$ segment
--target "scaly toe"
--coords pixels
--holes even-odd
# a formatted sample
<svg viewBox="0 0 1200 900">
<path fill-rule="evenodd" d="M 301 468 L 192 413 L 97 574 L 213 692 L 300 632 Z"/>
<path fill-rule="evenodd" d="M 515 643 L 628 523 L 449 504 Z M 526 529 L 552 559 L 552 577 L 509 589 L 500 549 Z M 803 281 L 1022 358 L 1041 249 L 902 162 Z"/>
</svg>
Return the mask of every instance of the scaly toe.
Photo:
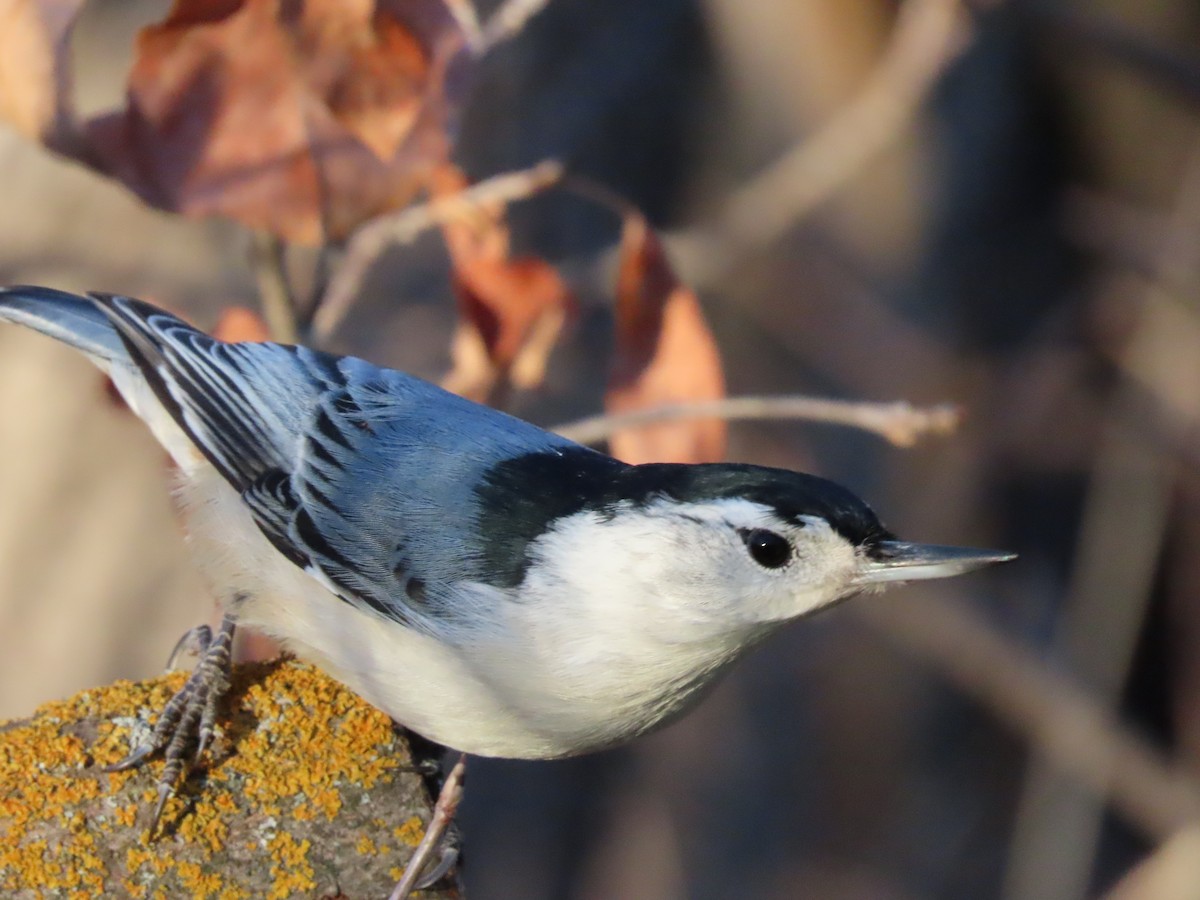
<svg viewBox="0 0 1200 900">
<path fill-rule="evenodd" d="M 212 637 L 206 626 L 188 631 L 172 655 L 172 660 L 181 649 L 194 641 L 200 643 L 202 655 L 196 667 L 183 686 L 165 706 L 148 741 L 120 761 L 104 768 L 105 772 L 119 772 L 136 767 L 164 747 L 165 766 L 157 782 L 158 796 L 150 826 L 150 835 L 154 835 L 168 799 L 174 795 L 177 784 L 210 744 L 220 699 L 229 687 L 232 658 L 232 641 L 235 628 L 234 622 L 226 615 L 216 636 Z M 189 750 L 195 744 L 196 754 L 189 759 Z"/>
</svg>

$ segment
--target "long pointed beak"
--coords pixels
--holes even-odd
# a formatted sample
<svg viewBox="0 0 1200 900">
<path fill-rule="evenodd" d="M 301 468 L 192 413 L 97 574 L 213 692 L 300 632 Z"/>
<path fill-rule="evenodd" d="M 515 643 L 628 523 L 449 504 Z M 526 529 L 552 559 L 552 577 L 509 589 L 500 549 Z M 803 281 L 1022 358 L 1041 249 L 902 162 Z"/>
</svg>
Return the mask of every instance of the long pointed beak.
<svg viewBox="0 0 1200 900">
<path fill-rule="evenodd" d="M 866 560 L 859 578 L 860 584 L 867 585 L 888 582 L 931 579 L 955 576 L 987 566 L 1016 559 L 1016 553 L 947 546 L 929 545 L 890 540 L 879 542 Z"/>
</svg>

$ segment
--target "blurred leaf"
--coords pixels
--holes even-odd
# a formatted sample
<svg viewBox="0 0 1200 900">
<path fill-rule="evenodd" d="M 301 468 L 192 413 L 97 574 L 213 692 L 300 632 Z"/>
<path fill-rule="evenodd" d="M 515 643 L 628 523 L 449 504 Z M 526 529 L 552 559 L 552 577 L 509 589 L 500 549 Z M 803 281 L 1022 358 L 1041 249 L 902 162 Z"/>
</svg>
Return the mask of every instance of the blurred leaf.
<svg viewBox="0 0 1200 900">
<path fill-rule="evenodd" d="M 616 292 L 614 359 L 604 406 L 610 414 L 667 404 L 723 398 L 724 380 L 719 351 L 693 291 L 678 282 L 659 240 L 644 218 L 632 212 L 626 216 L 622 237 Z M 612 455 L 629 462 L 701 462 L 721 460 L 725 454 L 726 423 L 715 418 L 665 423 L 617 433 L 609 442 Z"/>
<path fill-rule="evenodd" d="M 485 400 L 507 380 L 524 389 L 536 388 L 544 377 L 546 363 L 562 329 L 575 310 L 574 296 L 556 269 L 544 260 L 530 256 L 512 257 L 503 206 L 478 208 L 475 216 L 447 221 L 442 227 L 453 263 L 453 285 L 459 301 L 460 321 L 452 352 L 454 367 L 443 386 L 474 399 Z M 460 171 L 447 164 L 435 177 L 435 195 L 444 198 L 467 187 L 467 180 Z"/>
<path fill-rule="evenodd" d="M 231 306 L 223 310 L 212 332 L 213 336 L 223 341 L 232 342 L 262 342 L 271 340 L 269 328 L 263 318 L 257 313 L 245 307 Z"/>
<path fill-rule="evenodd" d="M 303 244 L 341 238 L 362 221 L 407 203 L 424 185 L 430 169 L 446 157 L 461 87 L 471 62 L 462 34 L 440 0 L 296 0 L 177 0 L 167 19 L 140 32 L 124 110 L 93 120 L 87 127 L 96 153 L 111 172 L 152 205 L 191 215 L 221 214 Z"/>
<path fill-rule="evenodd" d="M 69 117 L 69 75 L 67 47 L 70 31 L 84 0 L 0 0 L 0 116 L 24 135 L 39 139 L 49 139 L 62 117 Z"/>
</svg>

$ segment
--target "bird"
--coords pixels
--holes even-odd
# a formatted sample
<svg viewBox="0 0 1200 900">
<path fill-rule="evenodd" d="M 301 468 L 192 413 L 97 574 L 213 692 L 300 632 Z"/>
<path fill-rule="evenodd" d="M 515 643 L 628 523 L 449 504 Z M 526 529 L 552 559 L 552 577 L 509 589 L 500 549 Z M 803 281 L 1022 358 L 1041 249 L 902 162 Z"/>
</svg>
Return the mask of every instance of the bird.
<svg viewBox="0 0 1200 900">
<path fill-rule="evenodd" d="M 475 755 L 531 759 L 569 757 L 610 747 L 662 727 L 688 710 L 736 660 L 777 630 L 854 595 L 901 582 L 949 577 L 1014 558 L 1011 553 L 905 542 L 887 530 L 869 506 L 846 487 L 810 474 L 741 463 L 629 464 L 407 374 L 297 345 L 222 342 L 151 304 L 111 293 L 77 295 L 43 287 L 0 288 L 0 320 L 31 328 L 79 350 L 102 370 L 171 456 L 178 470 L 178 495 L 193 560 L 225 611 L 219 631 L 193 630 L 201 657 L 191 677 L 163 712 L 152 738 L 118 765 L 131 766 L 165 749 L 156 819 L 193 746 L 201 753 L 211 736 L 217 700 L 227 687 L 234 628 L 255 629 L 326 671 L 404 727 L 440 745 Z"/>
</svg>

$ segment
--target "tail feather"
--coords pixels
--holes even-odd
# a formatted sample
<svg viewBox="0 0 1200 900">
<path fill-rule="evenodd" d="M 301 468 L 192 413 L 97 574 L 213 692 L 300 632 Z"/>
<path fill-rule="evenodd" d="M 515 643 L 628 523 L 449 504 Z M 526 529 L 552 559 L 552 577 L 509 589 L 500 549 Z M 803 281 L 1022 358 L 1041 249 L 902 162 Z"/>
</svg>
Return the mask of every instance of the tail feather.
<svg viewBox="0 0 1200 900">
<path fill-rule="evenodd" d="M 186 470 L 203 462 L 203 458 L 191 440 L 168 413 L 141 372 L 120 332 L 95 299 L 43 287 L 18 286 L 0 289 L 0 322 L 10 322 L 27 327 L 60 341 L 82 352 L 107 374 L 130 408 L 147 423 L 154 435 L 180 466 Z"/>
<path fill-rule="evenodd" d="M 85 353 L 106 372 L 116 365 L 131 367 L 133 363 L 116 329 L 91 299 L 48 288 L 32 286 L 15 286 L 0 289 L 0 321 L 6 321 L 25 326 L 62 342 Z"/>
</svg>

